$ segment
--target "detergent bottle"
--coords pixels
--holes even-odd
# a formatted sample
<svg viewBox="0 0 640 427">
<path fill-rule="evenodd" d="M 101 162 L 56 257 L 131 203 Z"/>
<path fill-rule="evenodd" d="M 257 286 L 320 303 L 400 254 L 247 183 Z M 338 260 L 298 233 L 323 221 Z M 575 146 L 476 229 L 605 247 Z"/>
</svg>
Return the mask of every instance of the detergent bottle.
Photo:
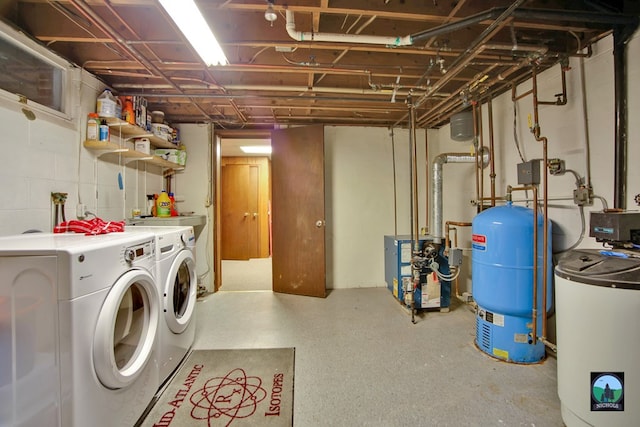
<svg viewBox="0 0 640 427">
<path fill-rule="evenodd" d="M 158 197 L 156 201 L 156 209 L 157 217 L 171 217 L 171 201 L 166 191 L 164 189 Z"/>
<path fill-rule="evenodd" d="M 171 193 L 168 193 L 171 203 L 170 210 L 170 215 L 173 216 L 177 216 L 179 215 L 177 210 L 174 193 L 170 192 Z"/>
<path fill-rule="evenodd" d="M 122 119 L 130 124 L 135 125 L 136 121 L 135 114 L 131 97 L 124 97 L 124 101 L 121 97 L 122 105 Z"/>
</svg>

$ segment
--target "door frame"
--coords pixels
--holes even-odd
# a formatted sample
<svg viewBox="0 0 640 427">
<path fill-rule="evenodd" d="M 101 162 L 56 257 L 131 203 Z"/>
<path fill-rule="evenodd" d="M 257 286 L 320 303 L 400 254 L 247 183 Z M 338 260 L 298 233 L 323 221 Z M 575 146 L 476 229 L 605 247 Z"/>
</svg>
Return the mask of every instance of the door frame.
<svg viewBox="0 0 640 427">
<path fill-rule="evenodd" d="M 271 130 L 234 130 L 214 129 L 213 176 L 214 174 L 214 225 L 213 229 L 214 233 L 213 243 L 214 261 L 214 292 L 218 291 L 222 285 L 222 270 L 221 237 L 222 233 L 221 226 L 221 179 L 222 139 L 271 139 Z"/>
</svg>

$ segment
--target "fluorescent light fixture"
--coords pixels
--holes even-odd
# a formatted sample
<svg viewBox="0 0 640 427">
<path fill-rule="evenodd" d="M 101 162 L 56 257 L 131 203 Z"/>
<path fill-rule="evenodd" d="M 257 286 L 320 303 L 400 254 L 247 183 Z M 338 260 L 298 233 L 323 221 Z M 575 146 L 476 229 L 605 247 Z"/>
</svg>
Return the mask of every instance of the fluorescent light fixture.
<svg viewBox="0 0 640 427">
<path fill-rule="evenodd" d="M 249 154 L 270 154 L 272 151 L 272 147 L 268 145 L 260 145 L 258 146 L 242 146 L 240 147 L 243 152 Z"/>
<path fill-rule="evenodd" d="M 197 6 L 193 0 L 159 0 L 160 3 L 202 59 L 207 66 L 219 65 L 227 65 L 228 61 L 220 45 L 216 39 Z"/>
</svg>

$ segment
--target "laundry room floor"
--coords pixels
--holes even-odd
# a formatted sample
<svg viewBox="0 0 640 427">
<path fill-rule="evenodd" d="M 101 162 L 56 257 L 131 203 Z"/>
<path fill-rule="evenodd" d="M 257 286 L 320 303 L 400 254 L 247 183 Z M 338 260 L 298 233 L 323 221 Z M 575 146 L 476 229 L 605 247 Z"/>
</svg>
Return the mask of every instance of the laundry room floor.
<svg viewBox="0 0 640 427">
<path fill-rule="evenodd" d="M 552 357 L 537 365 L 519 365 L 497 361 L 474 347 L 475 317 L 467 305 L 454 301 L 449 313 L 423 312 L 412 325 L 410 313 L 398 303 L 386 288 L 331 289 L 325 299 L 273 293 L 269 291 L 243 292 L 219 292 L 201 297 L 197 305 L 197 328 L 194 349 L 223 349 L 295 347 L 294 426 L 514 426 L 547 427 L 563 426 L 557 393 L 556 360 Z"/>
</svg>

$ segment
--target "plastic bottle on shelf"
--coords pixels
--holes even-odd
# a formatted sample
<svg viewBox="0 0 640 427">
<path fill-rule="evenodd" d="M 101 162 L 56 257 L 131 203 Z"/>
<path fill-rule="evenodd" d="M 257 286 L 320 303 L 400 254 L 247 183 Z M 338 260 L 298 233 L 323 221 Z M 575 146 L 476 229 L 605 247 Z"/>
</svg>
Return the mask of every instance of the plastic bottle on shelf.
<svg viewBox="0 0 640 427">
<path fill-rule="evenodd" d="M 118 102 L 109 89 L 105 89 L 97 98 L 96 109 L 97 114 L 101 117 L 120 117 L 117 114 L 117 108 Z"/>
<path fill-rule="evenodd" d="M 99 141 L 108 141 L 109 139 L 109 127 L 106 121 L 107 120 L 102 120 L 100 125 L 99 128 Z"/>
<path fill-rule="evenodd" d="M 179 216 L 176 206 L 174 193 L 170 192 L 169 194 L 168 192 L 171 203 L 170 210 L 170 216 Z"/>
<path fill-rule="evenodd" d="M 153 197 L 152 215 L 153 217 L 157 217 L 157 202 L 158 194 L 155 194 L 154 192 Z"/>
<path fill-rule="evenodd" d="M 158 197 L 156 201 L 156 209 L 157 217 L 171 217 L 171 201 L 167 193 L 164 189 Z"/>
<path fill-rule="evenodd" d="M 155 201 L 154 194 L 148 194 L 147 196 L 146 194 L 147 200 L 147 210 L 146 215 L 149 216 L 156 216 L 154 215 L 155 207 Z"/>
<path fill-rule="evenodd" d="M 128 123 L 134 125 L 136 124 L 136 119 L 132 101 L 130 97 L 126 97 L 124 100 L 122 110 L 122 119 L 126 121 Z"/>
<path fill-rule="evenodd" d="M 97 141 L 99 137 L 99 130 L 100 122 L 99 117 L 97 113 L 88 113 L 87 125 L 86 140 Z"/>
</svg>

